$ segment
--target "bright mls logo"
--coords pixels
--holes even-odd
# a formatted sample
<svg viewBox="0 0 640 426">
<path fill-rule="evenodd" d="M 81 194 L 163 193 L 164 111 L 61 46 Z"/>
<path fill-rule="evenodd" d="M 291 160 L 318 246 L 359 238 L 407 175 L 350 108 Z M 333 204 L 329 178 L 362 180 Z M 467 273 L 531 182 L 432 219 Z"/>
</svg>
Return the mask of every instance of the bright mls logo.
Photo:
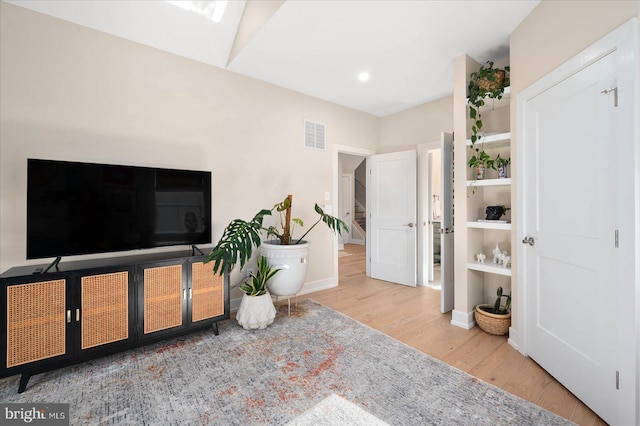
<svg viewBox="0 0 640 426">
<path fill-rule="evenodd" d="M 14 404 L 0 403 L 0 417 L 2 425 L 9 425 L 28 424 L 52 426 L 63 425 L 69 425 L 69 404 L 30 404 L 16 403 Z"/>
</svg>

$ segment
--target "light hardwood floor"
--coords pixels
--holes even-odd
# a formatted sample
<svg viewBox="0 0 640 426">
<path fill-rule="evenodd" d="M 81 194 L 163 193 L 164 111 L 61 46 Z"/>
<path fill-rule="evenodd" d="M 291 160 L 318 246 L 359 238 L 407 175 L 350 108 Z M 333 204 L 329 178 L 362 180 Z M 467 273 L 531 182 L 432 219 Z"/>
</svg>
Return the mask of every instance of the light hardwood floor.
<svg viewBox="0 0 640 426">
<path fill-rule="evenodd" d="M 494 336 L 483 332 L 476 327 L 468 331 L 451 325 L 451 313 L 441 314 L 439 309 L 440 297 L 439 291 L 424 287 L 413 288 L 368 278 L 365 273 L 365 250 L 363 246 L 346 245 L 345 252 L 351 255 L 339 257 L 339 286 L 334 288 L 299 297 L 299 299 L 312 298 L 419 350 L 470 374 L 581 425 L 605 425 L 602 420 L 544 370 L 529 358 L 523 356 L 509 345 L 506 336 Z"/>
</svg>

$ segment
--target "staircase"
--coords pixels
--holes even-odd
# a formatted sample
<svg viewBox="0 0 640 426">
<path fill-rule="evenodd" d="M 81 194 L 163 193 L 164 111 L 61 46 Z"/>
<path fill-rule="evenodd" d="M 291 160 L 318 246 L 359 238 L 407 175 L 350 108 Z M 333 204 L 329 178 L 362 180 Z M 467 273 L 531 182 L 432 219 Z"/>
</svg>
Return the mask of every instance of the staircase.
<svg viewBox="0 0 640 426">
<path fill-rule="evenodd" d="M 356 202 L 355 209 L 354 220 L 362 229 L 362 230 L 366 231 L 366 211 L 357 203 Z"/>
</svg>

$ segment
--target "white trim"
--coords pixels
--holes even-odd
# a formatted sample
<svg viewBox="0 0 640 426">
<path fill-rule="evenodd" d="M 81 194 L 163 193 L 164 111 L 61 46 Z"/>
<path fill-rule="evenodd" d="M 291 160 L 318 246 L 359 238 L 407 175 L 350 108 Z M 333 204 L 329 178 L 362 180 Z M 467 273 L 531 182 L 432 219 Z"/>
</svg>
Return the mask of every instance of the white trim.
<svg viewBox="0 0 640 426">
<path fill-rule="evenodd" d="M 302 295 L 316 292 L 336 287 L 338 286 L 338 281 L 330 278 L 319 280 L 311 282 L 306 282 L 301 290 L 297 295 Z"/>
<path fill-rule="evenodd" d="M 508 342 L 514 349 L 519 351 L 518 346 L 519 338 L 518 331 L 512 327 L 509 327 L 509 333 Z"/>
<path fill-rule="evenodd" d="M 623 97 L 620 90 L 619 107 L 621 128 L 620 134 L 632 134 L 632 138 L 621 138 L 620 160 L 627 162 L 622 173 L 628 173 L 627 179 L 619 179 L 623 183 L 617 190 L 625 196 L 635 193 L 632 211 L 616 212 L 622 226 L 627 228 L 626 235 L 634 234 L 634 244 L 620 245 L 620 277 L 634 277 L 635 293 L 620 285 L 619 301 L 628 303 L 621 306 L 618 313 L 622 348 L 615 348 L 620 354 L 620 370 L 629 373 L 634 370 L 634 374 L 621 374 L 621 389 L 626 389 L 622 406 L 629 407 L 635 405 L 635 413 L 626 412 L 627 417 L 635 415 L 635 420 L 628 417 L 621 419 L 625 422 L 635 425 L 640 418 L 640 263 L 636 258 L 640 250 L 640 146 L 638 117 L 640 113 L 638 90 L 638 18 L 633 18 L 614 30 L 525 89 L 517 94 L 517 146 L 518 150 L 516 203 L 518 210 L 516 241 L 521 241 L 526 234 L 527 226 L 525 219 L 526 164 L 525 137 L 526 133 L 525 122 L 527 103 L 535 97 L 615 50 L 619 50 L 622 63 L 619 67 L 618 84 L 628 88 Z M 517 277 L 518 287 L 517 314 L 519 329 L 510 330 L 510 343 L 522 353 L 527 356 L 527 289 L 526 250 L 517 250 L 518 266 Z M 630 334 L 635 335 L 635 343 L 626 337 Z M 628 333 L 629 329 L 635 327 L 635 332 Z M 627 170 L 632 163 L 633 170 Z"/>
<path fill-rule="evenodd" d="M 474 311 L 469 312 L 467 313 L 459 311 L 454 309 L 452 312 L 452 317 L 451 324 L 458 327 L 469 330 L 475 326 L 475 322 Z"/>
<path fill-rule="evenodd" d="M 338 286 L 338 281 L 330 278 L 305 283 L 301 291 L 296 295 L 299 296 L 324 290 L 336 287 Z M 239 308 L 242 297 L 230 299 L 230 312 L 236 312 Z M 281 297 L 280 301 L 286 299 L 286 297 Z M 271 297 L 275 300 L 275 296 Z"/>
</svg>

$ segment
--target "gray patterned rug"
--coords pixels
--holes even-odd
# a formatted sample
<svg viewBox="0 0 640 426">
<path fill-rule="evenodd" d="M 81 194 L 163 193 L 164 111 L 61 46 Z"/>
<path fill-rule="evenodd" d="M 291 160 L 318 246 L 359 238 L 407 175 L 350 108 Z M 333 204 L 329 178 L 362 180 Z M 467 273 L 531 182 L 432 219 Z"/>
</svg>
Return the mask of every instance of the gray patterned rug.
<svg viewBox="0 0 640 426">
<path fill-rule="evenodd" d="M 32 377 L 26 392 L 17 395 L 18 375 L 0 380 L 0 402 L 65 402 L 70 404 L 71 425 L 119 424 L 297 424 L 374 424 L 409 425 L 543 425 L 569 424 L 566 420 L 430 357 L 331 309 L 312 301 L 303 301 L 289 318 L 281 310 L 273 324 L 263 331 L 245 331 L 234 321 L 221 322 L 219 337 L 209 330 Z"/>
</svg>

